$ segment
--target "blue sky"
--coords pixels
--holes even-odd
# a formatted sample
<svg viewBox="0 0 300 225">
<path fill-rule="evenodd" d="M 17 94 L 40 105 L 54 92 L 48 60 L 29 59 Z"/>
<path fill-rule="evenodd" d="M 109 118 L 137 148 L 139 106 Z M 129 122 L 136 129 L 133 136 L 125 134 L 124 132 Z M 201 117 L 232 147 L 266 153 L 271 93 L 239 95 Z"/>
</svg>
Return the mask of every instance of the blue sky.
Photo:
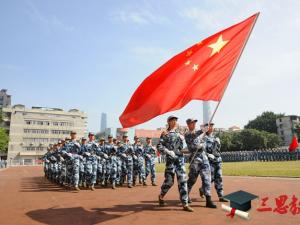
<svg viewBox="0 0 300 225">
<path fill-rule="evenodd" d="M 73 1 L 10 0 L 0 2 L 0 88 L 7 88 L 13 99 L 13 104 L 22 103 L 28 107 L 35 106 L 57 107 L 65 109 L 78 108 L 88 113 L 88 129 L 97 132 L 100 127 L 100 114 L 105 111 L 108 115 L 108 126 L 120 127 L 118 118 L 128 102 L 132 93 L 142 80 L 172 56 L 204 38 L 251 15 L 259 10 L 261 13 L 260 17 L 224 97 L 215 118 L 218 127 L 228 127 L 234 125 L 242 126 L 264 110 L 271 110 L 288 114 L 300 114 L 299 96 L 300 46 L 297 44 L 300 32 L 299 1 L 247 1 L 220 0 L 200 1 Z M 183 109 L 174 113 L 181 118 L 181 124 L 188 117 L 202 118 L 202 104 L 198 101 L 194 101 Z M 144 128 L 152 128 L 164 126 L 167 113 L 137 127 Z"/>
</svg>

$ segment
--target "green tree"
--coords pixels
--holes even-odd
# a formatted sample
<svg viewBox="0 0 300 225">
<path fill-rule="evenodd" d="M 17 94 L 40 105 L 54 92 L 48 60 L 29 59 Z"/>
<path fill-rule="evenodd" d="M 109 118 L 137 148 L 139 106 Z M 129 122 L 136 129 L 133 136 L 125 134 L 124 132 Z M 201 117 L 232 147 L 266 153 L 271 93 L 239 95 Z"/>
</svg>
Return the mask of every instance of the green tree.
<svg viewBox="0 0 300 225">
<path fill-rule="evenodd" d="M 243 145 L 243 149 L 248 150 L 260 149 L 268 147 L 267 146 L 267 140 L 265 136 L 259 131 L 255 129 L 245 129 L 240 132 L 241 143 L 242 141 Z"/>
<path fill-rule="evenodd" d="M 221 132 L 217 135 L 220 139 L 221 143 L 221 151 L 231 151 L 232 149 L 232 133 L 226 132 Z"/>
<path fill-rule="evenodd" d="M 242 141 L 240 132 L 232 132 L 232 150 L 234 151 L 238 151 L 243 150 L 243 143 Z"/>
<path fill-rule="evenodd" d="M 8 137 L 6 130 L 0 127 L 0 151 L 3 152 L 7 152 L 9 138 Z"/>
<path fill-rule="evenodd" d="M 269 148 L 274 148 L 278 147 L 282 144 L 282 140 L 279 135 L 273 133 L 269 133 L 264 131 L 262 133 L 265 137 L 267 141 L 266 147 Z"/>
<path fill-rule="evenodd" d="M 269 111 L 265 111 L 267 112 L 263 112 L 261 115 L 257 116 L 254 120 L 250 120 L 246 126 L 245 125 L 245 129 L 255 129 L 261 131 L 265 131 L 271 133 L 277 133 L 276 119 L 281 117 L 285 115 L 283 114 L 274 114 L 276 113 Z"/>
</svg>

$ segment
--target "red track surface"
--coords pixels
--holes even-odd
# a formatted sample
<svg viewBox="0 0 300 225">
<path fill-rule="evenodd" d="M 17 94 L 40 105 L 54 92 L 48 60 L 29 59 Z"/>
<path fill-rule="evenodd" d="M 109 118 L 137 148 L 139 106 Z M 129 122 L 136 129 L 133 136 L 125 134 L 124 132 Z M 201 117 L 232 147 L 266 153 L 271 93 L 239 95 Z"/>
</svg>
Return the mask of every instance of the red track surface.
<svg viewBox="0 0 300 225">
<path fill-rule="evenodd" d="M 86 225 L 101 224 L 118 224 L 122 225 L 129 224 L 148 225 L 146 224 L 178 225 L 176 224 L 193 225 L 203 224 L 207 225 L 216 224 L 255 224 L 264 225 L 273 224 L 296 225 L 300 224 L 300 214 L 294 216 L 289 212 L 283 215 L 272 212 L 259 212 L 255 210 L 260 204 L 258 200 L 252 201 L 252 207 L 250 214 L 251 219 L 247 221 L 237 217 L 231 219 L 225 216 L 225 212 L 221 210 L 221 204 L 217 201 L 218 209 L 208 209 L 204 207 L 205 203 L 198 195 L 197 189 L 200 185 L 198 181 L 191 195 L 195 212 L 191 213 L 182 211 L 178 197 L 177 183 L 175 184 L 165 198 L 169 206 L 161 208 L 157 206 L 157 198 L 160 187 L 147 186 L 149 187 L 138 186 L 132 189 L 124 187 L 116 190 L 100 188 L 93 192 L 87 190 L 83 190 L 79 192 L 67 191 L 47 181 L 43 176 L 42 167 L 15 167 L 0 171 L 0 225 L 33 225 L 38 224 L 61 225 L 69 225 L 82 224 Z M 293 194 L 300 199 L 300 179 L 235 177 L 224 177 L 224 184 L 226 193 L 241 190 L 248 191 L 261 197 L 269 197 L 268 205 L 275 209 L 275 198 L 282 194 L 288 195 L 289 199 L 287 203 L 289 203 Z M 161 184 L 163 180 L 163 174 L 158 174 L 158 184 Z M 217 200 L 214 189 L 213 192 L 213 200 Z"/>
</svg>

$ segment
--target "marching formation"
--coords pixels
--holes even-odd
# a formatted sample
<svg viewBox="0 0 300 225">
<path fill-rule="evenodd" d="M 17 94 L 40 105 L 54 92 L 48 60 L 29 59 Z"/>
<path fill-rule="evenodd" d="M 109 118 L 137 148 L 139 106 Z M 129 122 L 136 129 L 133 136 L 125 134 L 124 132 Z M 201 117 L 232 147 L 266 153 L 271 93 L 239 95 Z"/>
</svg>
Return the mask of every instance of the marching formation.
<svg viewBox="0 0 300 225">
<path fill-rule="evenodd" d="M 295 151 L 290 152 L 287 148 L 276 148 L 274 149 L 255 150 L 249 151 L 238 151 L 222 152 L 222 158 L 224 162 L 228 162 L 247 161 L 261 161 L 265 162 L 272 161 L 285 161 L 300 160 L 300 148 Z"/>
<path fill-rule="evenodd" d="M 102 137 L 98 144 L 95 140 L 95 135 L 89 132 L 88 139 L 82 138 L 80 144 L 76 139 L 76 132 L 71 132 L 71 138 L 60 141 L 56 144 L 43 156 L 44 164 L 44 169 L 45 175 L 49 180 L 67 188 L 72 188 L 78 191 L 82 188 L 88 188 L 95 191 L 95 185 L 98 184 L 105 187 L 109 185 L 114 189 L 118 186 L 122 186 L 126 181 L 128 188 L 132 188 L 138 182 L 146 187 L 146 179 L 151 173 L 151 184 L 156 187 L 155 178 L 156 180 L 155 163 L 156 151 L 151 142 L 151 138 L 146 138 L 147 144 L 144 146 L 141 144 L 139 138 L 135 136 L 134 144 L 129 144 L 128 136 L 124 133 L 122 142 L 118 141 L 109 135 L 107 141 Z"/>
<path fill-rule="evenodd" d="M 158 145 L 156 147 L 152 146 L 151 138 L 146 139 L 146 145 L 142 145 L 138 137 L 134 137 L 134 143 L 130 145 L 127 134 L 123 134 L 122 141 L 118 141 L 111 136 L 108 136 L 108 140 L 101 138 L 98 144 L 95 140 L 95 135 L 89 132 L 88 139 L 82 138 L 80 144 L 76 139 L 76 133 L 71 131 L 71 138 L 61 141 L 53 146 L 43 157 L 45 176 L 50 180 L 58 184 L 67 188 L 72 188 L 79 191 L 82 188 L 88 188 L 95 191 L 95 185 L 98 184 L 105 187 L 111 185 L 112 189 L 127 183 L 128 188 L 132 188 L 138 182 L 146 187 L 147 184 L 146 179 L 151 173 L 151 184 L 156 187 L 156 179 L 155 164 L 157 151 L 165 156 L 165 178 L 158 199 L 160 207 L 165 205 L 164 197 L 173 185 L 175 176 L 177 177 L 180 200 L 185 211 L 192 212 L 193 210 L 190 205 L 192 202 L 189 195 L 198 177 L 202 180 L 202 185 L 199 189 L 199 193 L 202 198 L 206 197 L 206 207 L 211 208 L 217 208 L 211 198 L 211 188 L 213 183 L 221 203 L 228 201 L 223 198 L 222 168 L 221 145 L 219 138 L 213 135 L 214 123 L 206 124 L 200 130 L 196 130 L 196 126 L 197 120 L 193 119 L 186 120 L 188 129 L 183 136 L 177 129 L 177 122 L 178 118 L 174 116 L 170 116 L 167 121 L 168 125 L 167 130 L 162 132 Z M 190 163 L 189 174 L 186 174 L 185 161 L 187 155 Z M 187 142 L 187 148 L 183 148 L 183 141 Z"/>
</svg>

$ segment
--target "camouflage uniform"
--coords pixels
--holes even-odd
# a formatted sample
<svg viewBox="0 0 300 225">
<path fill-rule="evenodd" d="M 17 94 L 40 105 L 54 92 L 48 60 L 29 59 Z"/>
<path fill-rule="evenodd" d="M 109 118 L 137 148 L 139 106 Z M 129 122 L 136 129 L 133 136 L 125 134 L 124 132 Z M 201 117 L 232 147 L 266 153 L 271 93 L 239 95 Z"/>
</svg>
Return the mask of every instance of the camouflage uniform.
<svg viewBox="0 0 300 225">
<path fill-rule="evenodd" d="M 155 163 L 156 152 L 153 146 L 151 145 L 146 145 L 144 148 L 144 155 L 145 159 L 146 169 L 145 179 L 147 179 L 148 176 L 151 172 L 151 180 L 152 184 L 155 183 L 156 178 Z"/>
<path fill-rule="evenodd" d="M 104 180 L 106 186 L 107 185 L 109 180 L 111 180 L 111 169 L 112 165 L 111 167 L 111 162 L 110 158 L 113 151 L 115 154 L 115 147 L 113 143 L 106 143 L 105 145 L 104 152 L 107 156 L 105 167 L 106 167 L 104 176 L 105 176 Z"/>
<path fill-rule="evenodd" d="M 178 183 L 178 187 L 181 201 L 183 205 L 188 205 L 188 196 L 187 179 L 184 160 L 183 154 L 181 151 L 183 148 L 183 139 L 180 135 L 176 130 L 171 130 L 161 136 L 159 143 L 157 146 L 158 151 L 163 154 L 167 154 L 166 157 L 166 166 L 164 175 L 165 179 L 161 187 L 161 196 L 165 196 L 174 183 L 174 177 L 176 173 Z M 169 151 L 173 151 L 175 154 L 175 158 L 168 154 Z"/>
<path fill-rule="evenodd" d="M 125 181 L 127 175 L 127 180 L 128 184 L 132 184 L 133 163 L 132 155 L 133 154 L 133 150 L 131 145 L 126 143 L 123 143 L 118 147 L 117 156 L 118 154 L 119 164 L 118 163 L 119 171 L 118 182 L 121 186 Z M 132 154 L 131 154 L 128 153 L 132 152 Z"/>
<path fill-rule="evenodd" d="M 113 186 L 114 188 L 117 183 L 118 166 L 117 150 L 116 146 L 113 146 L 113 148 L 111 148 L 110 152 L 109 161 L 108 159 L 110 166 L 110 171 L 109 169 L 110 175 L 110 179 L 111 183 Z"/>
<path fill-rule="evenodd" d="M 101 184 L 102 185 L 104 184 L 106 172 L 106 158 L 108 157 L 105 151 L 105 144 L 103 143 L 102 145 L 98 145 L 97 152 L 97 157 L 98 155 L 97 162 L 98 160 L 97 175 L 97 183 Z"/>
<path fill-rule="evenodd" d="M 220 151 L 221 146 L 219 141 L 211 134 L 210 135 L 206 135 L 204 139 L 206 147 L 205 148 L 206 152 L 208 155 L 210 165 L 211 173 L 211 182 L 213 182 L 219 198 L 222 198 L 224 193 L 223 192 L 222 172 L 222 160 L 221 156 Z M 213 158 L 209 156 L 213 155 Z"/>
<path fill-rule="evenodd" d="M 80 153 L 79 154 L 83 157 L 81 161 L 80 159 L 80 165 L 79 172 L 80 170 L 79 176 L 80 174 L 79 178 L 79 182 L 82 187 L 85 183 L 86 185 L 86 178 L 85 174 L 86 175 L 85 171 L 86 165 L 86 154 L 84 153 L 88 152 L 87 145 L 88 144 L 82 144 L 80 149 Z"/>
<path fill-rule="evenodd" d="M 202 180 L 202 184 L 205 197 L 206 196 L 211 196 L 211 174 L 210 165 L 207 157 L 205 151 L 203 151 L 203 149 L 205 145 L 202 138 L 202 131 L 200 130 L 198 131 L 188 131 L 185 135 L 185 139 L 188 149 L 191 154 L 190 159 L 190 161 L 193 160 L 190 165 L 190 169 L 188 177 L 188 190 L 189 194 L 198 177 L 200 174 L 200 176 Z"/>
<path fill-rule="evenodd" d="M 87 152 L 84 154 L 86 159 L 85 174 L 85 178 L 88 186 L 92 187 L 96 183 L 97 175 L 97 157 L 96 153 L 98 146 L 96 142 L 94 141 L 89 141 L 87 144 Z"/>
<path fill-rule="evenodd" d="M 78 187 L 79 181 L 79 169 L 80 161 L 82 157 L 79 155 L 80 149 L 80 144 L 76 140 L 72 140 L 67 144 L 66 149 L 67 147 L 67 152 L 71 154 L 70 157 L 70 161 L 69 166 L 70 166 L 69 170 L 71 177 L 71 181 L 70 179 L 71 185 L 75 186 L 73 187 Z"/>
<path fill-rule="evenodd" d="M 134 158 L 133 182 L 134 185 L 136 182 L 137 176 L 145 185 L 145 177 L 144 154 L 143 146 L 139 144 L 134 144 L 133 146 L 134 154 L 133 158 Z"/>
</svg>

